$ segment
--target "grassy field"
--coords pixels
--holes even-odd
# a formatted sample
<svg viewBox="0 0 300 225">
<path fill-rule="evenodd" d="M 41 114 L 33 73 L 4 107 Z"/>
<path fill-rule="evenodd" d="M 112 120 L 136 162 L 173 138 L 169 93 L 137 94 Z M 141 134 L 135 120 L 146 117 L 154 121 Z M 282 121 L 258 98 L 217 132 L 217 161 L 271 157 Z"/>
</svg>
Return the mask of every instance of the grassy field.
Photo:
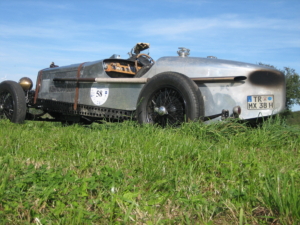
<svg viewBox="0 0 300 225">
<path fill-rule="evenodd" d="M 300 127 L 300 111 L 295 111 L 297 112 L 292 112 L 287 118 L 287 123 L 291 125 L 299 125 Z"/>
<path fill-rule="evenodd" d="M 210 125 L 194 123 L 186 124 L 179 128 L 162 129 L 154 126 L 140 126 L 136 122 L 93 124 L 89 126 L 72 126 L 62 127 L 60 123 L 30 122 L 20 125 L 10 123 L 6 120 L 0 120 L 0 224 L 7 224 L 174 224 L 300 224 L 300 126 L 290 126 L 279 120 L 265 122 L 262 127 L 254 128 L 232 121 L 222 122 Z"/>
</svg>

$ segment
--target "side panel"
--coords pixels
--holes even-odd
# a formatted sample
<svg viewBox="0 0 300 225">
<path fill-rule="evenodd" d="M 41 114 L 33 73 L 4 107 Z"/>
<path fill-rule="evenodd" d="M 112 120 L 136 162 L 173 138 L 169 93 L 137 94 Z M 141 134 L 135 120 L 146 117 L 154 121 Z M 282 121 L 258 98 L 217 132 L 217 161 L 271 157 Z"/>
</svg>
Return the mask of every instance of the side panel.
<svg viewBox="0 0 300 225">
<path fill-rule="evenodd" d="M 118 83 L 108 84 L 95 83 L 91 84 L 86 83 L 80 85 L 80 93 L 78 103 L 81 104 L 98 106 L 103 107 L 116 109 L 131 110 L 135 110 L 139 93 L 143 85 L 144 84 L 125 84 L 127 83 L 122 84 Z"/>
</svg>

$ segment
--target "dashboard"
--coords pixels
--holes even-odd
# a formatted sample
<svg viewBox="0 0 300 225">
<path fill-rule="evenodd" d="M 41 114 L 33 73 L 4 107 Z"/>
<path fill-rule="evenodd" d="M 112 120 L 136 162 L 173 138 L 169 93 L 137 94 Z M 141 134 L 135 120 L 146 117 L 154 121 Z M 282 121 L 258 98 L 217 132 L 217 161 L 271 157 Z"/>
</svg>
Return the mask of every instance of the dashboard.
<svg viewBox="0 0 300 225">
<path fill-rule="evenodd" d="M 106 60 L 108 61 L 104 61 L 103 66 L 105 71 L 109 76 L 116 77 L 127 77 L 128 75 L 135 76 L 136 72 L 135 63 L 131 61 L 121 60 L 123 61 L 117 60 L 112 61 L 110 60 Z M 143 67 L 138 65 L 138 70 L 142 68 Z"/>
</svg>

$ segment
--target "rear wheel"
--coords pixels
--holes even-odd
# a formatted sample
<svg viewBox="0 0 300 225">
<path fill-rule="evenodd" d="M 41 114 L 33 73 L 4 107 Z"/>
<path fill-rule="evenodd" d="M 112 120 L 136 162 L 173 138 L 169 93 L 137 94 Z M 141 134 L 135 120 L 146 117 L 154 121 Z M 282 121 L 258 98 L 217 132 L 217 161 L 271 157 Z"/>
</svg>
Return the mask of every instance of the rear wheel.
<svg viewBox="0 0 300 225">
<path fill-rule="evenodd" d="M 200 90 L 194 82 L 187 77 L 181 74 L 170 72 L 162 73 L 155 76 L 144 86 L 139 96 L 137 106 L 137 118 L 140 123 L 146 123 L 157 124 L 163 127 L 168 125 L 177 126 L 185 122 L 193 121 L 201 119 L 204 115 L 204 108 L 203 99 Z"/>
<path fill-rule="evenodd" d="M 25 119 L 26 113 L 26 106 L 25 95 L 23 90 L 21 86 L 17 83 L 13 81 L 3 81 L 0 85 L 0 113 L 1 117 L 5 117 L 9 119 L 11 122 L 16 123 L 23 123 Z"/>
</svg>

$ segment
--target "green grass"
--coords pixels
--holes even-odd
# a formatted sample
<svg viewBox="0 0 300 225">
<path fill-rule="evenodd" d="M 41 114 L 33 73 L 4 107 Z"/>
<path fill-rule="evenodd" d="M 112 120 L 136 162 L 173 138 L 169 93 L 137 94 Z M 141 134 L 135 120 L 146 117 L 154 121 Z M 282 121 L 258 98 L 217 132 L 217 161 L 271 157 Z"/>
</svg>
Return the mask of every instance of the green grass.
<svg viewBox="0 0 300 225">
<path fill-rule="evenodd" d="M 291 112 L 290 115 L 287 116 L 287 123 L 291 125 L 296 125 L 300 126 L 300 111 L 295 111 L 297 112 Z"/>
<path fill-rule="evenodd" d="M 251 128 L 233 121 L 224 122 L 208 125 L 195 123 L 185 124 L 181 127 L 164 129 L 153 126 L 141 126 L 134 122 L 94 124 L 90 126 L 72 126 L 62 127 L 60 123 L 30 122 L 20 125 L 10 123 L 6 120 L 0 120 L 0 224 L 181 224 L 300 224 L 300 129 L 296 126 L 288 126 L 280 120 L 272 120 L 265 122 L 263 126 L 258 128 Z"/>
</svg>

